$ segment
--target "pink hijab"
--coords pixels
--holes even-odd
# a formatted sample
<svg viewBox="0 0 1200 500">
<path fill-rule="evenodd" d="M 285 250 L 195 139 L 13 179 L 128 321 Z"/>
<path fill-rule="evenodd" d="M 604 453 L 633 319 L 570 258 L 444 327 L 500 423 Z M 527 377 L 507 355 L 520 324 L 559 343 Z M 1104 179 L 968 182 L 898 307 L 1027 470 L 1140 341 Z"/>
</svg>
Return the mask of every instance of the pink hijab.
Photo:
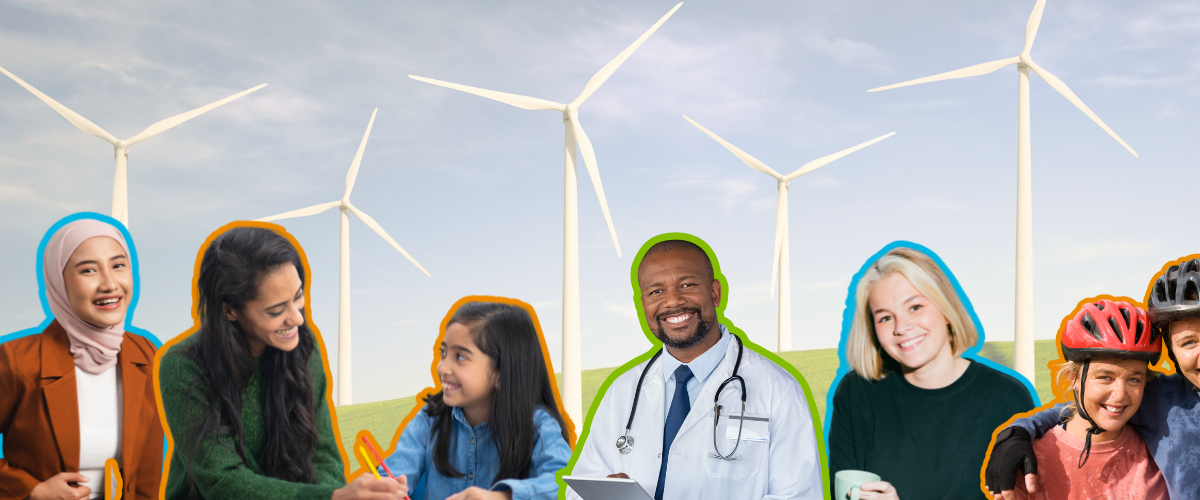
<svg viewBox="0 0 1200 500">
<path fill-rule="evenodd" d="M 43 262 L 43 272 L 49 306 L 54 317 L 66 331 L 76 366 L 92 374 L 100 374 L 115 366 L 123 339 L 124 324 L 106 328 L 94 326 L 82 320 L 71 307 L 64 281 L 63 271 L 75 250 L 87 239 L 99 236 L 109 237 L 120 243 L 128 256 L 129 248 L 120 231 L 107 223 L 92 219 L 80 219 L 64 225 L 52 237 L 46 246 Z"/>
</svg>

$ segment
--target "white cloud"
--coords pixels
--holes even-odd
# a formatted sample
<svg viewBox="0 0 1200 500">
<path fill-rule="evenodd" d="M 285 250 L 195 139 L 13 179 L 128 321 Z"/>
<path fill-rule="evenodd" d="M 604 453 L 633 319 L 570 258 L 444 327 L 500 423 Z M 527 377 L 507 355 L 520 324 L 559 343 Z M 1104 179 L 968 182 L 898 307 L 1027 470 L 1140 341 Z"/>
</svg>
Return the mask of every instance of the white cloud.
<svg viewBox="0 0 1200 500">
<path fill-rule="evenodd" d="M 625 319 L 631 319 L 636 322 L 638 319 L 638 314 L 636 309 L 632 302 L 620 303 L 615 303 L 607 300 L 603 302 L 605 308 L 609 311 Z"/>
<path fill-rule="evenodd" d="M 1052 250 L 1046 256 L 1047 260 L 1053 262 L 1075 262 L 1105 260 L 1117 258 L 1144 255 L 1149 256 L 1158 246 L 1157 242 L 1132 239 L 1126 240 L 1092 241 L 1085 243 L 1063 240 L 1059 240 L 1053 243 Z"/>
<path fill-rule="evenodd" d="M 801 44 L 805 47 L 839 62 L 845 64 L 877 60 L 885 54 L 882 50 L 868 43 L 844 38 L 833 38 L 820 34 L 808 34 L 802 38 Z"/>
<path fill-rule="evenodd" d="M 908 209 L 914 211 L 956 211 L 962 209 L 962 205 L 953 201 L 935 197 L 917 197 L 907 204 Z"/>
<path fill-rule="evenodd" d="M 770 208 L 774 206 L 774 202 L 770 200 L 763 202 L 759 200 L 751 200 L 751 195 L 758 191 L 757 183 L 750 182 L 740 178 L 715 178 L 707 176 L 696 176 L 691 178 L 671 180 L 666 185 L 670 188 L 699 190 L 704 193 L 704 197 L 714 201 L 726 210 L 731 210 L 748 202 L 756 209 Z"/>
<path fill-rule="evenodd" d="M 1149 15 L 1133 21 L 1128 30 L 1137 35 L 1158 35 L 1175 31 L 1200 31 L 1200 5 L 1196 5 L 1194 2 L 1188 1 L 1164 7 Z"/>
<path fill-rule="evenodd" d="M 835 188 L 845 185 L 842 181 L 831 177 L 823 176 L 815 176 L 813 177 L 807 178 L 806 183 L 807 186 L 820 189 Z"/>
<path fill-rule="evenodd" d="M 1130 87 L 1153 86 L 1165 86 L 1176 85 L 1194 80 L 1196 75 L 1196 71 L 1191 71 L 1184 75 L 1153 77 L 1117 75 L 1103 75 L 1092 80 L 1091 83 L 1094 83 L 1111 87 Z"/>
</svg>

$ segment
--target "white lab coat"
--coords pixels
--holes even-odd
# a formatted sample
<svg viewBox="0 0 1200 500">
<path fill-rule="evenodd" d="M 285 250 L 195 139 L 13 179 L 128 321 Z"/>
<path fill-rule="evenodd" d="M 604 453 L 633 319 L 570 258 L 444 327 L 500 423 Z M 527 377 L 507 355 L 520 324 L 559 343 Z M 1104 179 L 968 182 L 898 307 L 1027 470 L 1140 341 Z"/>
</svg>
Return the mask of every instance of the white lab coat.
<svg viewBox="0 0 1200 500">
<path fill-rule="evenodd" d="M 789 372 L 746 347 L 738 374 L 745 380 L 747 393 L 746 414 L 769 416 L 770 443 L 743 440 L 735 453 L 743 459 L 731 461 L 708 457 L 713 451 L 713 402 L 718 386 L 731 375 L 738 353 L 738 342 L 731 338 L 725 356 L 704 385 L 672 444 L 664 488 L 663 499 L 823 499 L 822 474 L 812 418 L 801 386 Z M 591 422 L 580 457 L 568 476 L 601 477 L 622 472 L 634 479 L 653 497 L 660 467 L 665 416 L 664 405 L 664 376 L 659 358 L 646 375 L 630 435 L 636 442 L 630 454 L 622 455 L 614 444 L 624 433 L 638 380 L 646 363 L 641 363 L 620 375 L 607 390 Z M 733 450 L 734 440 L 726 438 L 727 415 L 741 411 L 739 384 L 734 380 L 721 392 L 720 403 L 723 407 L 717 430 L 717 439 L 723 455 Z M 580 499 L 576 493 L 568 487 L 567 498 Z"/>
</svg>

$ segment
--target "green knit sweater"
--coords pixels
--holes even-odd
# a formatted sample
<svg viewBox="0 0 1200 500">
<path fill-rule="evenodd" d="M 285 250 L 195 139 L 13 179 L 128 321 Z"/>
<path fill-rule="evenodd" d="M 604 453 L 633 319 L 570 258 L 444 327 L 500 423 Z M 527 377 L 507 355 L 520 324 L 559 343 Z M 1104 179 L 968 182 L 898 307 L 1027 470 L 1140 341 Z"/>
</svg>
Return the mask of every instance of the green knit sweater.
<svg viewBox="0 0 1200 500">
<path fill-rule="evenodd" d="M 209 407 L 203 395 L 203 384 L 199 385 L 189 394 L 190 385 L 200 377 L 200 368 L 184 354 L 184 350 L 194 344 L 194 335 L 171 347 L 161 360 L 158 374 L 163 405 L 174 447 L 166 483 L 166 500 L 187 499 L 194 479 L 196 490 L 202 498 L 213 500 L 232 499 L 329 499 L 335 489 L 345 485 L 344 470 L 325 397 L 326 383 L 325 374 L 319 353 L 314 351 L 309 364 L 315 401 L 318 438 L 313 458 L 316 471 L 316 484 L 294 483 L 266 476 L 257 461 L 265 444 L 264 426 L 271 424 L 263 421 L 261 382 L 263 376 L 261 359 L 255 358 L 255 370 L 242 397 L 241 418 L 245 436 L 244 447 L 246 458 L 244 462 L 234 451 L 233 439 L 227 436 L 206 439 L 194 450 L 196 433 Z M 188 461 L 194 456 L 191 478 L 187 472 Z"/>
</svg>

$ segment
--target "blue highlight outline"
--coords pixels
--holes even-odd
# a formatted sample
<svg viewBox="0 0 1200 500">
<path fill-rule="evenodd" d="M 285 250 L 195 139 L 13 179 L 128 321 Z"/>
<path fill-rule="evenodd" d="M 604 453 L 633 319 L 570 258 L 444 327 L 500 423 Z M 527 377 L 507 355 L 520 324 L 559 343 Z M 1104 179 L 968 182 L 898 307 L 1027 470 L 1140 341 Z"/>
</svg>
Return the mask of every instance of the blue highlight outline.
<svg viewBox="0 0 1200 500">
<path fill-rule="evenodd" d="M 824 437 L 828 439 L 830 429 L 834 394 L 843 377 L 852 370 L 846 358 L 846 346 L 856 310 L 855 293 L 859 282 L 871 265 L 888 252 L 896 248 L 908 248 L 922 252 L 935 262 L 952 284 L 971 320 L 975 325 L 978 335 L 978 339 L 975 345 L 963 352 L 962 357 L 973 360 L 1013 377 L 1024 385 L 1034 401 L 1034 408 L 1042 406 L 1036 390 L 1030 381 L 1013 369 L 994 362 L 978 354 L 986 339 L 985 331 L 968 296 L 955 276 L 941 258 L 936 253 L 924 246 L 910 241 L 898 240 L 887 245 L 871 256 L 866 261 L 853 276 L 849 285 L 842 318 L 842 329 L 837 351 L 839 362 L 838 369 L 826 395 L 826 409 L 824 421 Z"/>
<path fill-rule="evenodd" d="M 53 235 L 62 227 L 77 220 L 92 219 L 107 223 L 118 229 L 123 236 L 129 249 L 134 285 L 134 290 L 126 313 L 124 330 L 141 336 L 152 342 L 156 348 L 162 348 L 162 342 L 153 334 L 147 330 L 132 326 L 133 317 L 141 292 L 140 267 L 138 255 L 134 241 L 127 228 L 119 221 L 109 216 L 93 212 L 80 212 L 62 218 L 47 230 L 37 248 L 35 273 L 37 278 L 40 304 L 46 317 L 39 325 L 0 336 L 0 344 L 13 340 L 40 333 L 45 330 L 54 319 L 48 303 L 46 284 L 43 269 L 45 249 Z M 3 458 L 3 434 L 0 432 L 0 458 Z"/>
</svg>

